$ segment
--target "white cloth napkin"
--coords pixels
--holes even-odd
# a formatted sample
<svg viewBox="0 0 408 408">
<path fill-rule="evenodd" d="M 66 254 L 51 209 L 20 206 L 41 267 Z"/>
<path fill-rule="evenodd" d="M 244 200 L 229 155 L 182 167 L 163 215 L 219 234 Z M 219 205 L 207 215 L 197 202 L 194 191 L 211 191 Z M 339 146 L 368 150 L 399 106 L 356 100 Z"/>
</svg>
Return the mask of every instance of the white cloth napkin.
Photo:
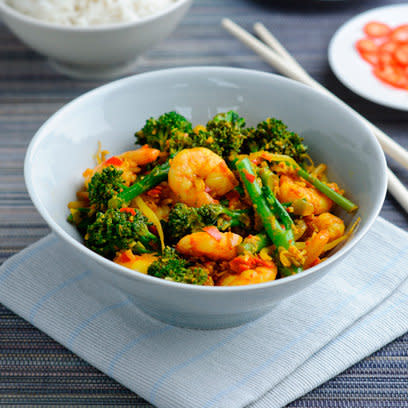
<svg viewBox="0 0 408 408">
<path fill-rule="evenodd" d="M 99 280 L 97 271 L 90 270 L 77 259 L 56 236 L 50 235 L 7 261 L 0 269 L 0 302 L 99 369 L 158 407 L 214 408 L 239 407 L 281 407 L 334 376 L 408 330 L 408 234 L 379 218 L 372 229 L 343 263 L 318 282 L 276 306 L 271 313 L 256 321 L 237 328 L 214 331 L 189 330 L 173 327 L 154 320 L 141 313 L 130 299 L 120 292 Z"/>
</svg>

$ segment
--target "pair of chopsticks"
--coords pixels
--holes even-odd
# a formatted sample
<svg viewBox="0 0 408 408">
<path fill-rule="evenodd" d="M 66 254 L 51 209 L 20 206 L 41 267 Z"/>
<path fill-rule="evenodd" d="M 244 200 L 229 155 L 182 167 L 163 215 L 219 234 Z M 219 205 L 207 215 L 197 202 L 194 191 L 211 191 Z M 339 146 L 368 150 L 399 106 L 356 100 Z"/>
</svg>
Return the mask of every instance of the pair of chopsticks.
<svg viewBox="0 0 408 408">
<path fill-rule="evenodd" d="M 303 68 L 288 52 L 266 27 L 260 23 L 254 24 L 254 31 L 264 42 L 260 41 L 238 25 L 229 19 L 222 19 L 222 26 L 235 37 L 251 49 L 282 74 L 290 78 L 312 87 L 336 99 L 344 104 L 340 99 L 312 78 Z M 356 112 L 360 118 L 371 130 L 376 137 L 386 154 L 408 169 L 408 151 L 406 150 L 373 124 Z M 405 210 L 408 212 L 408 191 L 392 171 L 388 167 L 387 171 L 388 181 L 388 190 Z"/>
</svg>

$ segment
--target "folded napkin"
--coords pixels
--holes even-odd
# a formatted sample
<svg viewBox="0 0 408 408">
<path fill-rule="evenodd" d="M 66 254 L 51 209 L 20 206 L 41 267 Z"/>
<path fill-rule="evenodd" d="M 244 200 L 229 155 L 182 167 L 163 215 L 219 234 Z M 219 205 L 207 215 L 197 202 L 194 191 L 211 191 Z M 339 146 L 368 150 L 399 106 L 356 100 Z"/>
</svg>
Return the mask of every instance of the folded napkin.
<svg viewBox="0 0 408 408">
<path fill-rule="evenodd" d="M 206 331 L 176 328 L 154 320 L 140 312 L 134 302 L 124 294 L 99 280 L 97 271 L 88 269 L 56 236 L 50 235 L 7 261 L 0 269 L 0 302 L 99 369 L 158 407 L 181 407 L 192 408 L 281 407 L 334 376 L 408 330 L 408 234 L 379 218 L 371 230 L 344 262 L 318 282 L 276 306 L 269 314 L 258 320 L 233 329 Z"/>
</svg>

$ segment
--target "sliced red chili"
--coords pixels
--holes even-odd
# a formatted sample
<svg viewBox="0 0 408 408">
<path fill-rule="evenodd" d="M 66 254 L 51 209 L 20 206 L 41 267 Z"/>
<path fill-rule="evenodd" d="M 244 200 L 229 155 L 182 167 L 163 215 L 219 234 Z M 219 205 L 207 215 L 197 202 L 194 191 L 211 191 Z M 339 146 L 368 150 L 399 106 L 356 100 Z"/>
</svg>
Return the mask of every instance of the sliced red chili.
<svg viewBox="0 0 408 408">
<path fill-rule="evenodd" d="M 395 41 L 399 43 L 408 43 L 408 24 L 403 24 L 394 29 L 391 35 L 391 38 Z"/>
<path fill-rule="evenodd" d="M 374 73 L 379 79 L 388 84 L 395 87 L 402 89 L 408 89 L 408 78 L 405 73 L 403 68 L 391 65 L 387 65 L 383 67 L 374 67 Z"/>
<path fill-rule="evenodd" d="M 375 21 L 373 21 L 368 23 L 364 26 L 363 31 L 370 37 L 378 38 L 380 37 L 384 37 L 390 35 L 392 31 L 390 27 L 386 24 L 381 22 Z"/>
<path fill-rule="evenodd" d="M 120 211 L 122 213 L 128 213 L 134 216 L 136 215 L 136 213 L 134 209 L 133 208 L 125 207 L 126 208 L 121 208 Z"/>
<path fill-rule="evenodd" d="M 251 183 L 253 183 L 255 181 L 256 177 L 255 175 L 251 174 L 246 170 L 244 170 L 245 178 Z"/>
<path fill-rule="evenodd" d="M 123 164 L 123 161 L 117 157 L 115 156 L 114 156 L 105 161 L 105 165 L 108 165 L 119 166 Z"/>
<path fill-rule="evenodd" d="M 126 263 L 131 261 L 131 259 L 127 253 L 128 252 L 124 252 L 122 253 L 121 253 L 117 260 L 122 263 Z"/>
<path fill-rule="evenodd" d="M 378 63 L 377 65 L 381 66 L 383 68 L 387 66 L 392 65 L 395 63 L 394 55 L 391 53 L 386 52 L 382 53 L 380 52 L 378 55 Z"/>
<path fill-rule="evenodd" d="M 374 67 L 373 72 L 378 79 L 387 84 L 400 89 L 408 89 L 408 24 L 404 24 L 399 26 L 393 30 L 386 24 L 377 21 L 373 21 L 366 24 L 363 29 L 367 37 L 361 39 L 356 42 L 355 46 L 362 58 Z"/>
<path fill-rule="evenodd" d="M 394 53 L 396 61 L 400 64 L 403 65 L 408 65 L 408 43 L 406 44 L 402 44 L 397 47 Z"/>
<path fill-rule="evenodd" d="M 360 54 L 363 59 L 367 62 L 374 66 L 378 64 L 379 62 L 379 57 L 377 53 L 367 52 L 361 52 Z"/>
<path fill-rule="evenodd" d="M 321 261 L 319 257 L 318 257 L 311 263 L 310 267 L 312 267 L 318 265 Z"/>
<path fill-rule="evenodd" d="M 368 38 L 364 38 L 359 40 L 356 42 L 356 47 L 359 52 L 362 53 L 370 52 L 371 53 L 377 52 L 378 48 L 378 45 L 372 39 Z"/>
<path fill-rule="evenodd" d="M 385 42 L 379 46 L 379 52 L 382 53 L 394 53 L 398 45 L 399 44 L 393 41 L 387 41 Z"/>
</svg>

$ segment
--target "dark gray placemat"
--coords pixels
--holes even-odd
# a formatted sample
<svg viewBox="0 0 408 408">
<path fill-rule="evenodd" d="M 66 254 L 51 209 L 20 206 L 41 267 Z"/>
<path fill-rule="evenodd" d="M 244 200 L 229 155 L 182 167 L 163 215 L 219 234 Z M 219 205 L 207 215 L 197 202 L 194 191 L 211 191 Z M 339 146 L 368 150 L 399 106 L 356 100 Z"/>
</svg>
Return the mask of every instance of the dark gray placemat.
<svg viewBox="0 0 408 408">
<path fill-rule="evenodd" d="M 141 59 L 134 73 L 164 68 L 189 65 L 223 65 L 272 71 L 270 67 L 237 41 L 222 30 L 219 24 L 221 17 L 228 16 L 249 29 L 254 22 L 260 20 L 271 29 L 312 75 L 407 148 L 408 113 L 385 108 L 364 100 L 346 89 L 335 79 L 328 66 L 326 52 L 328 43 L 335 30 L 352 16 L 368 8 L 397 3 L 401 1 L 359 1 L 337 2 L 329 6 L 301 4 L 294 7 L 291 2 L 236 0 L 195 0 L 193 8 L 173 35 Z M 94 81 L 76 81 L 65 78 L 52 71 L 44 59 L 28 49 L 12 36 L 4 26 L 0 26 L 0 262 L 47 234 L 49 230 L 32 205 L 25 188 L 23 177 L 23 161 L 26 148 L 34 132 L 57 109 L 80 94 L 102 83 Z M 56 406 L 93 405 L 150 407 L 148 403 L 99 372 L 3 307 L 0 307 L 0 405 Z M 408 407 L 408 334 L 381 350 L 291 405 L 297 407 Z M 408 217 L 394 200 L 388 196 L 381 215 L 402 228 L 408 229 Z M 407 186 L 408 172 L 391 162 L 391 167 Z"/>
</svg>

